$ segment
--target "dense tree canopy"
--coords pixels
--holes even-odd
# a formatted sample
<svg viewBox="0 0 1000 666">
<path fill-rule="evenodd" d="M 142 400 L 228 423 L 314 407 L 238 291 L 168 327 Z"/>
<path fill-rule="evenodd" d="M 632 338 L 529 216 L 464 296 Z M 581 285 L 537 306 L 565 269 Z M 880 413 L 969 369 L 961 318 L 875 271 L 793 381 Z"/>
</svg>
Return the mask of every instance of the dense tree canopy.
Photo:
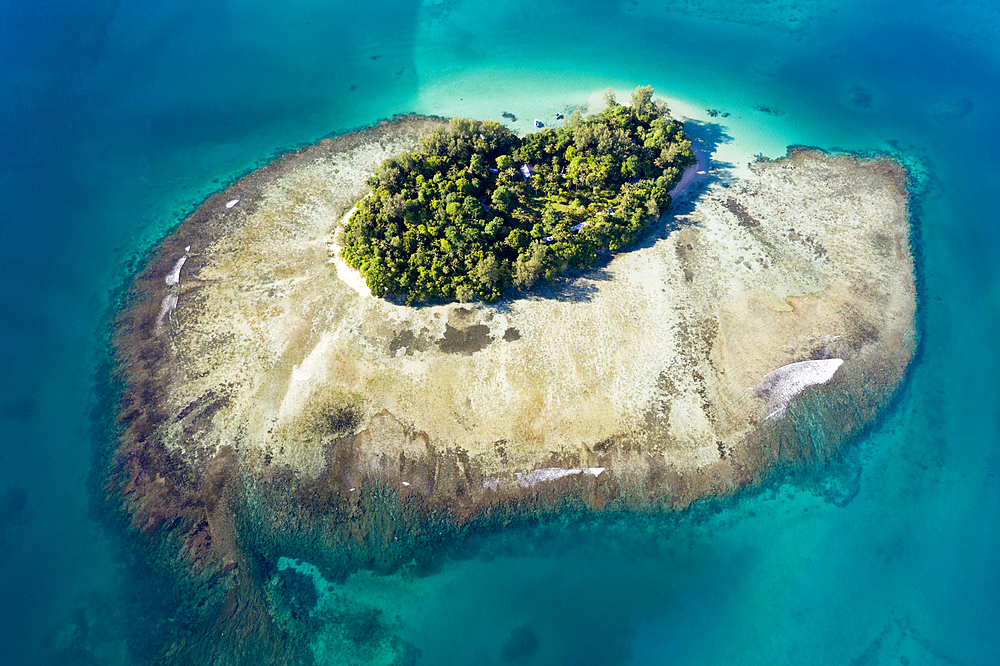
<svg viewBox="0 0 1000 666">
<path fill-rule="evenodd" d="M 361 271 L 374 295 L 404 295 L 408 304 L 430 300 L 496 300 L 509 284 L 528 290 L 540 278 L 551 279 L 567 269 L 595 266 L 600 249 L 616 251 L 634 242 L 650 222 L 670 207 L 669 192 L 695 160 L 682 124 L 670 118 L 668 108 L 652 99 L 653 87 L 638 87 L 627 107 L 614 102 L 602 113 L 585 118 L 574 112 L 561 128 L 546 129 L 520 138 L 498 122 L 454 118 L 447 131 L 440 129 L 422 139 L 419 151 L 387 159 L 368 181 L 372 195 L 362 200 L 346 226 L 343 256 L 347 264 Z"/>
</svg>

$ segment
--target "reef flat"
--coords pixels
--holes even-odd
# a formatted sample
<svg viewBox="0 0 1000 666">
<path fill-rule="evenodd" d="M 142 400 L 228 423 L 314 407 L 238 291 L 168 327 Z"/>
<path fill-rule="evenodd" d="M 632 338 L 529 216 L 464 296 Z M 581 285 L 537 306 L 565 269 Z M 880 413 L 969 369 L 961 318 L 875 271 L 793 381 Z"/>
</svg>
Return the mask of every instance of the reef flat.
<svg viewBox="0 0 1000 666">
<path fill-rule="evenodd" d="M 219 634 L 203 650 L 241 652 L 240 635 L 270 646 L 277 664 L 298 650 L 275 565 L 281 556 L 306 558 L 334 576 L 365 568 L 391 572 L 466 529 L 563 511 L 670 510 L 756 483 L 779 466 L 822 461 L 873 420 L 900 384 L 914 352 L 916 300 L 905 171 L 892 160 L 792 150 L 785 159 L 754 163 L 752 177 L 706 189 L 689 212 L 664 220 L 633 248 L 597 268 L 523 297 L 493 303 L 407 307 L 359 293 L 338 277 L 333 240 L 338 223 L 365 192 L 365 180 L 386 157 L 415 148 L 420 136 L 445 123 L 438 118 L 407 117 L 293 152 L 212 197 L 153 251 L 126 294 L 114 324 L 114 352 L 122 389 L 117 440 L 107 468 L 108 500 L 159 555 L 194 581 L 190 611 Z M 182 649 L 187 656 L 204 656 L 191 637 Z"/>
</svg>

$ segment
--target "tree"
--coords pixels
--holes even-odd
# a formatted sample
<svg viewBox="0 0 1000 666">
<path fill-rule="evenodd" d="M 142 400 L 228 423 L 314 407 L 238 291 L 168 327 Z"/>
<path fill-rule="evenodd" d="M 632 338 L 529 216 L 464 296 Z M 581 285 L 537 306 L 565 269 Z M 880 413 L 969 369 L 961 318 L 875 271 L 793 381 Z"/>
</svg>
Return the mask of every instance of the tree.
<svg viewBox="0 0 1000 666">
<path fill-rule="evenodd" d="M 456 288 L 456 299 L 461 303 L 465 303 L 471 301 L 475 296 L 474 291 L 466 285 L 461 285 Z"/>
<path fill-rule="evenodd" d="M 469 171 L 474 175 L 482 176 L 486 173 L 485 160 L 482 154 L 476 153 L 471 156 L 470 161 Z"/>
<path fill-rule="evenodd" d="M 638 156 L 632 155 L 621 164 L 621 175 L 623 180 L 629 181 L 640 177 L 640 162 Z"/>
<path fill-rule="evenodd" d="M 363 272 L 366 283 L 373 295 L 380 296 L 386 293 L 389 289 L 391 285 L 391 277 L 383 260 L 376 257 L 366 264 Z"/>
<path fill-rule="evenodd" d="M 484 153 L 487 157 L 493 157 L 498 154 L 506 152 L 517 143 L 518 138 L 511 130 L 494 120 L 486 120 L 481 123 L 478 129 L 479 133 L 478 138 L 480 142 L 480 152 Z"/>
<path fill-rule="evenodd" d="M 652 97 L 654 90 L 652 86 L 638 86 L 631 94 L 631 107 L 637 115 L 643 115 L 649 113 L 654 110 L 652 103 Z"/>
<path fill-rule="evenodd" d="M 400 186 L 401 170 L 396 166 L 394 162 L 387 160 L 376 172 L 380 185 L 388 190 L 394 189 Z"/>
<path fill-rule="evenodd" d="M 406 199 L 402 195 L 398 193 L 391 195 L 387 193 L 382 197 L 382 207 L 388 220 L 400 219 L 406 211 L 407 205 Z"/>
<path fill-rule="evenodd" d="M 451 118 L 449 121 L 449 133 L 454 139 L 466 140 L 470 139 L 478 130 L 479 122 L 465 118 Z"/>
<path fill-rule="evenodd" d="M 508 235 L 506 241 L 507 245 L 519 253 L 528 246 L 531 240 L 530 235 L 524 229 L 518 228 L 514 228 Z"/>
<path fill-rule="evenodd" d="M 603 97 L 606 104 L 609 108 L 613 107 L 618 106 L 615 93 L 613 89 L 609 87 L 605 92 Z"/>
<path fill-rule="evenodd" d="M 507 186 L 499 186 L 494 191 L 491 198 L 493 205 L 500 211 L 506 213 L 511 213 L 513 201 L 516 199 L 514 194 Z"/>
<path fill-rule="evenodd" d="M 444 130 L 434 130 L 420 140 L 420 147 L 421 151 L 430 155 L 438 156 L 442 156 L 447 154 L 450 141 L 447 134 Z"/>
<path fill-rule="evenodd" d="M 595 130 L 595 136 L 597 144 L 597 152 L 601 155 L 607 155 L 622 156 L 627 150 L 631 143 L 631 140 L 625 130 L 619 127 L 610 127 L 606 125 L 598 125 Z"/>
<path fill-rule="evenodd" d="M 537 240 L 532 242 L 528 250 L 519 257 L 515 267 L 513 279 L 516 286 L 523 290 L 530 290 L 544 270 L 547 247 Z"/>
<path fill-rule="evenodd" d="M 503 226 L 502 218 L 497 217 L 490 220 L 486 225 L 483 232 L 486 239 L 489 242 L 500 240 L 505 237 L 508 230 Z"/>
<path fill-rule="evenodd" d="M 480 285 L 488 292 L 492 291 L 500 279 L 500 263 L 493 254 L 486 254 L 478 263 L 475 270 L 475 276 Z"/>
</svg>

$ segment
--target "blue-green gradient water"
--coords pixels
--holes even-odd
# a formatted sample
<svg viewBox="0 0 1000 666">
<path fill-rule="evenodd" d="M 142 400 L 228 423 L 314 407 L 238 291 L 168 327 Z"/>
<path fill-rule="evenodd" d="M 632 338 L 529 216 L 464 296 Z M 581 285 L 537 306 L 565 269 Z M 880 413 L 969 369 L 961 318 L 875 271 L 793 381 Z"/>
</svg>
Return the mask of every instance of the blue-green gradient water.
<svg viewBox="0 0 1000 666">
<path fill-rule="evenodd" d="M 629 518 L 483 537 L 476 553 L 422 577 L 358 575 L 342 583 L 317 582 L 328 599 L 381 612 L 399 636 L 421 650 L 418 665 L 498 664 L 513 628 L 533 631 L 538 648 L 520 664 L 1000 664 L 1000 364 L 997 351 L 1000 170 L 1000 7 L 993 1 L 776 0 L 722 1 L 473 0 L 353 2 L 230 0 L 3 0 L 0 4 L 0 621 L 0 662 L 141 664 L 144 641 L 177 618 L 156 602 L 162 588 L 94 515 L 92 410 L 101 403 L 95 375 L 106 352 L 107 310 L 138 259 L 206 195 L 282 150 L 406 111 L 491 118 L 512 110 L 522 122 L 584 103 L 597 91 L 652 83 L 680 115 L 707 121 L 707 107 L 730 112 L 716 160 L 738 172 L 752 154 L 782 155 L 787 144 L 900 152 L 920 173 L 915 242 L 919 264 L 921 349 L 894 407 L 833 465 L 777 481 L 759 492 L 672 520 Z M 314 647 L 319 662 L 344 663 L 332 635 Z"/>
</svg>

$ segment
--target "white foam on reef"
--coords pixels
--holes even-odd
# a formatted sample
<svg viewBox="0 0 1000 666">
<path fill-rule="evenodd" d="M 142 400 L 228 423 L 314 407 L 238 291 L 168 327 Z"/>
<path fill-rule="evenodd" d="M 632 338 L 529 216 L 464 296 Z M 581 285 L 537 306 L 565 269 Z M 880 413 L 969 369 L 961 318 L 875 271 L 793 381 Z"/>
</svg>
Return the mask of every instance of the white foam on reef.
<svg viewBox="0 0 1000 666">
<path fill-rule="evenodd" d="M 162 300 L 159 314 L 154 325 L 153 332 L 154 335 L 158 335 L 162 331 L 164 318 L 177 307 L 178 297 L 176 294 L 167 294 Z"/>
<path fill-rule="evenodd" d="M 592 468 L 545 468 L 539 469 L 526 473 L 515 473 L 518 485 L 522 487 L 531 487 L 543 482 L 556 480 L 567 476 L 576 475 L 583 473 L 597 477 L 607 468 L 601 467 L 596 467 Z M 486 483 L 484 480 L 484 488 Z"/>
<path fill-rule="evenodd" d="M 180 276 L 180 272 L 187 258 L 186 256 L 181 256 L 176 262 L 171 272 L 165 278 L 165 283 L 171 286 L 179 283 Z"/>
<path fill-rule="evenodd" d="M 233 208 L 235 205 L 239 203 L 239 199 L 232 199 L 225 204 L 226 208 L 229 209 Z"/>
<path fill-rule="evenodd" d="M 501 485 L 501 480 L 497 477 L 491 477 L 483 480 L 483 486 L 484 490 L 491 490 L 496 491 Z"/>
<path fill-rule="evenodd" d="M 763 398 L 769 412 L 765 420 L 783 417 L 789 401 L 807 387 L 828 382 L 843 363 L 843 358 L 803 361 L 785 365 L 765 375 L 752 390 Z"/>
</svg>

